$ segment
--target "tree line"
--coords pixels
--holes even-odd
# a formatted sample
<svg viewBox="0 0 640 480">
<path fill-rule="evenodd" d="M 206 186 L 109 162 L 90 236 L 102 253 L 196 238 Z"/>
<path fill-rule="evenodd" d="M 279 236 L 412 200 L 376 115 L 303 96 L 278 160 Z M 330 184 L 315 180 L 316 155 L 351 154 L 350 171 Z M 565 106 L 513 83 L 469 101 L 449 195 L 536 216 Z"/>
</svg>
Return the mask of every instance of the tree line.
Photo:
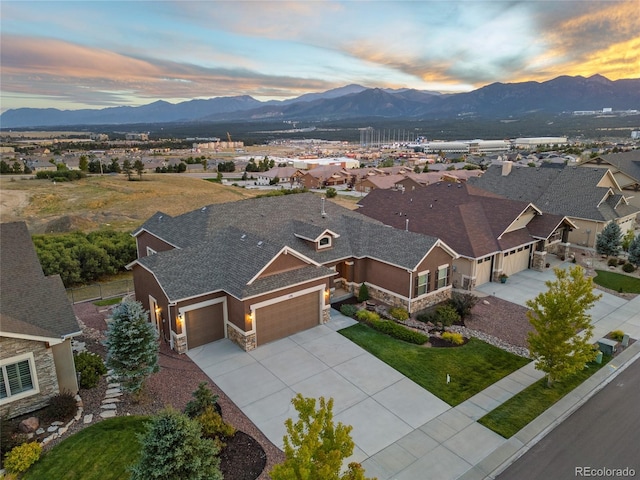
<svg viewBox="0 0 640 480">
<path fill-rule="evenodd" d="M 58 234 L 34 235 L 33 241 L 45 275 L 52 275 L 59 274 L 66 287 L 89 283 L 108 275 L 112 275 L 124 270 L 125 266 L 136 258 L 136 240 L 127 233 L 110 230 L 100 230 L 86 234 L 81 232 Z"/>
</svg>

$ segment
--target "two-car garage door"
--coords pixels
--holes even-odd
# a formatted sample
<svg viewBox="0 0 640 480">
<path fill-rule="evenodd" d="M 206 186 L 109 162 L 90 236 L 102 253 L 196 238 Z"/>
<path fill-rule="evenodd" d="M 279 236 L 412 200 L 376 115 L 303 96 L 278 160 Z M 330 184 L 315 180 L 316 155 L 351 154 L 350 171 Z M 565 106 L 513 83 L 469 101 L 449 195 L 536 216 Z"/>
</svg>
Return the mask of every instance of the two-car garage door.
<svg viewBox="0 0 640 480">
<path fill-rule="evenodd" d="M 262 345 L 275 340 L 286 337 L 294 333 L 317 326 L 320 322 L 320 298 L 321 292 L 315 291 L 255 309 L 255 315 L 256 337 L 257 345 Z"/>
<path fill-rule="evenodd" d="M 530 246 L 525 247 L 521 247 L 505 253 L 503 261 L 503 272 L 508 275 L 511 275 L 527 269 L 529 265 Z"/>
</svg>

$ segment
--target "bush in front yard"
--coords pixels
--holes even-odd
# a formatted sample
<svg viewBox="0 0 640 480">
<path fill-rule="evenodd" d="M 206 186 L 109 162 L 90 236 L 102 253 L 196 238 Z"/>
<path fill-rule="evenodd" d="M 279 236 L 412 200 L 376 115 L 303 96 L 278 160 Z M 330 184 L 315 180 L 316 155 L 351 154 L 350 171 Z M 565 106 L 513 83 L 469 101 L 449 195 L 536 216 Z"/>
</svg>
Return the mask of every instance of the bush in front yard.
<svg viewBox="0 0 640 480">
<path fill-rule="evenodd" d="M 435 312 L 433 311 L 425 311 L 418 314 L 417 313 L 416 319 L 421 322 L 425 323 L 429 323 L 435 324 L 437 321 L 437 317 Z"/>
<path fill-rule="evenodd" d="M 445 332 L 441 334 L 441 338 L 444 340 L 449 342 L 455 345 L 461 345 L 464 343 L 464 339 L 462 335 L 463 334 L 452 332 Z"/>
<path fill-rule="evenodd" d="M 369 298 L 369 293 L 367 285 L 364 283 L 362 283 L 359 289 L 358 295 L 357 298 L 359 302 L 364 302 L 368 300 Z"/>
<path fill-rule="evenodd" d="M 623 271 L 627 273 L 633 273 L 636 269 L 636 267 L 631 263 L 625 263 L 622 268 Z"/>
<path fill-rule="evenodd" d="M 80 376 L 80 387 L 86 389 L 94 388 L 98 383 L 101 376 L 106 374 L 107 370 L 101 357 L 94 353 L 85 351 L 74 355 L 74 360 L 76 371 Z"/>
<path fill-rule="evenodd" d="M 359 321 L 368 322 L 375 321 L 380 319 L 380 316 L 375 312 L 370 311 L 362 309 L 356 312 L 356 317 Z"/>
<path fill-rule="evenodd" d="M 611 332 L 610 335 L 612 339 L 619 342 L 622 341 L 622 340 L 624 336 L 624 332 L 621 330 L 615 330 Z"/>
<path fill-rule="evenodd" d="M 470 314 L 472 309 L 478 301 L 478 297 L 470 293 L 453 292 L 450 300 L 449 301 L 449 305 L 453 307 L 457 312 L 462 320 L 463 320 Z"/>
<path fill-rule="evenodd" d="M 220 414 L 220 408 L 217 403 L 219 396 L 213 393 L 207 382 L 200 382 L 196 390 L 192 392 L 193 400 L 190 400 L 185 407 L 184 412 L 189 418 L 195 418 L 205 413 L 208 407 L 212 407 Z"/>
<path fill-rule="evenodd" d="M 389 309 L 389 315 L 393 318 L 400 321 L 404 321 L 408 319 L 409 315 L 406 309 L 398 307 L 394 307 Z"/>
<path fill-rule="evenodd" d="M 75 395 L 67 391 L 55 395 L 50 399 L 49 404 L 43 412 L 43 419 L 54 421 L 61 421 L 65 422 L 71 419 L 77 412 L 77 403 L 75 397 Z"/>
<path fill-rule="evenodd" d="M 344 315 L 346 316 L 353 317 L 355 316 L 358 310 L 358 306 L 351 304 L 342 304 L 340 308 L 340 312 Z"/>
<path fill-rule="evenodd" d="M 365 322 L 376 330 L 400 340 L 419 345 L 426 343 L 429 339 L 428 335 L 423 334 L 409 329 L 390 320 L 378 320 L 375 319 Z"/>
<path fill-rule="evenodd" d="M 451 325 L 456 322 L 460 320 L 460 316 L 456 310 L 456 309 L 448 305 L 444 305 L 437 308 L 436 313 L 436 322 L 443 328 Z"/>
<path fill-rule="evenodd" d="M 618 259 L 616 258 L 609 258 L 608 263 L 607 261 L 608 266 L 613 267 L 617 266 L 618 264 Z"/>
<path fill-rule="evenodd" d="M 19 474 L 26 472 L 29 468 L 32 465 L 39 460 L 42 450 L 42 446 L 37 442 L 29 442 L 15 447 L 7 454 L 4 460 L 4 467 L 8 473 Z"/>
<path fill-rule="evenodd" d="M 215 409 L 211 406 L 207 406 L 203 413 L 196 417 L 195 420 L 200 424 L 203 438 L 213 439 L 217 447 L 221 449 L 227 445 L 223 440 L 230 438 L 236 433 L 236 429 L 231 425 L 226 423 Z"/>
</svg>

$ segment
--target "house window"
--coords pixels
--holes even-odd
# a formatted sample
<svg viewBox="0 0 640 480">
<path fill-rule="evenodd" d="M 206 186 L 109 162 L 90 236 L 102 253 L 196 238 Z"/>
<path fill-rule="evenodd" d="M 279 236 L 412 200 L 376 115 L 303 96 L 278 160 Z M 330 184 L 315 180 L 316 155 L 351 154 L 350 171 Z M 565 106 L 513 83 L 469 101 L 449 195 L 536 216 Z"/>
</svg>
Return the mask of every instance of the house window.
<svg viewBox="0 0 640 480">
<path fill-rule="evenodd" d="M 429 284 L 430 276 L 428 270 L 427 272 L 419 273 L 416 278 L 415 285 L 415 296 L 419 296 L 429 292 Z"/>
<path fill-rule="evenodd" d="M 326 236 L 320 238 L 318 244 L 318 248 L 327 248 L 331 246 L 331 237 L 327 236 Z"/>
<path fill-rule="evenodd" d="M 146 248 L 147 256 L 148 256 L 158 253 L 155 250 L 147 246 Z"/>
<path fill-rule="evenodd" d="M 1 368 L 2 380 L 0 383 L 0 400 L 2 400 L 17 396 L 24 397 L 38 392 L 37 382 L 35 380 L 35 371 L 33 367 L 33 356 L 31 353 L 19 356 L 8 360 L 10 363 L 3 364 Z"/>
<path fill-rule="evenodd" d="M 437 284 L 437 288 L 440 289 L 446 287 L 448 284 L 448 265 L 444 265 L 446 266 L 439 267 L 438 272 Z"/>
</svg>

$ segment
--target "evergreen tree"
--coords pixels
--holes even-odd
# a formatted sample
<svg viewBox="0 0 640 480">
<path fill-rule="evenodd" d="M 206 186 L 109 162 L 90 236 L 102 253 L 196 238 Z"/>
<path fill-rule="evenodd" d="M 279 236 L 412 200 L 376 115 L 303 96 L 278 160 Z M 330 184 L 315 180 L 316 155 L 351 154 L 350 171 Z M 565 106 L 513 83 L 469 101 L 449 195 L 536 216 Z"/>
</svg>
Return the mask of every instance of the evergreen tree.
<svg viewBox="0 0 640 480">
<path fill-rule="evenodd" d="M 142 449 L 139 462 L 131 468 L 131 480 L 222 480 L 222 475 L 219 468 L 220 461 L 218 455 L 220 450 L 216 446 L 212 440 L 201 438 L 201 428 L 198 422 L 168 407 L 152 418 L 146 434 L 141 437 Z"/>
<path fill-rule="evenodd" d="M 597 236 L 596 245 L 596 251 L 600 254 L 611 256 L 618 255 L 621 246 L 622 236 L 620 226 L 614 222 L 609 222 L 604 228 L 601 233 Z"/>
<path fill-rule="evenodd" d="M 138 160 L 135 161 L 133 165 L 133 169 L 135 170 L 139 177 L 139 179 L 142 179 L 142 176 L 144 172 L 145 167 L 142 161 L 138 159 Z"/>
<path fill-rule="evenodd" d="M 122 169 L 122 173 L 123 173 L 128 176 L 127 177 L 130 182 L 132 179 L 133 168 L 130 160 L 126 158 L 123 162 Z"/>
<path fill-rule="evenodd" d="M 640 266 L 640 233 L 631 241 L 628 252 L 629 254 L 629 262 L 636 266 Z"/>
<path fill-rule="evenodd" d="M 118 378 L 124 390 L 135 394 L 139 393 L 146 378 L 151 374 L 159 371 L 157 334 L 140 302 L 126 300 L 113 309 L 113 319 L 109 324 L 105 344 L 107 348 L 106 366 L 114 371 L 114 376 Z"/>
<path fill-rule="evenodd" d="M 333 420 L 333 398 L 326 402 L 322 396 L 319 400 L 319 409 L 316 411 L 316 400 L 312 398 L 304 398 L 300 393 L 291 400 L 300 417 L 295 424 L 291 418 L 286 421 L 287 434 L 284 438 L 284 452 L 286 458 L 284 462 L 275 466 L 270 473 L 272 480 L 366 480 L 362 466 L 354 462 L 349 464 L 346 472 L 341 474 L 343 461 L 353 454 L 354 443 L 350 436 L 352 426 L 346 426 L 339 422 L 335 426 Z"/>
<path fill-rule="evenodd" d="M 587 362 L 592 361 L 597 354 L 590 342 L 594 328 L 587 312 L 602 295 L 593 294 L 593 279 L 585 276 L 582 267 L 577 265 L 569 270 L 555 268 L 556 281 L 546 281 L 547 290 L 525 304 L 532 310 L 527 312 L 527 316 L 534 329 L 528 336 L 529 348 L 537 368 L 547 374 L 547 384 L 550 388 L 554 382 L 582 370 Z"/>
</svg>

